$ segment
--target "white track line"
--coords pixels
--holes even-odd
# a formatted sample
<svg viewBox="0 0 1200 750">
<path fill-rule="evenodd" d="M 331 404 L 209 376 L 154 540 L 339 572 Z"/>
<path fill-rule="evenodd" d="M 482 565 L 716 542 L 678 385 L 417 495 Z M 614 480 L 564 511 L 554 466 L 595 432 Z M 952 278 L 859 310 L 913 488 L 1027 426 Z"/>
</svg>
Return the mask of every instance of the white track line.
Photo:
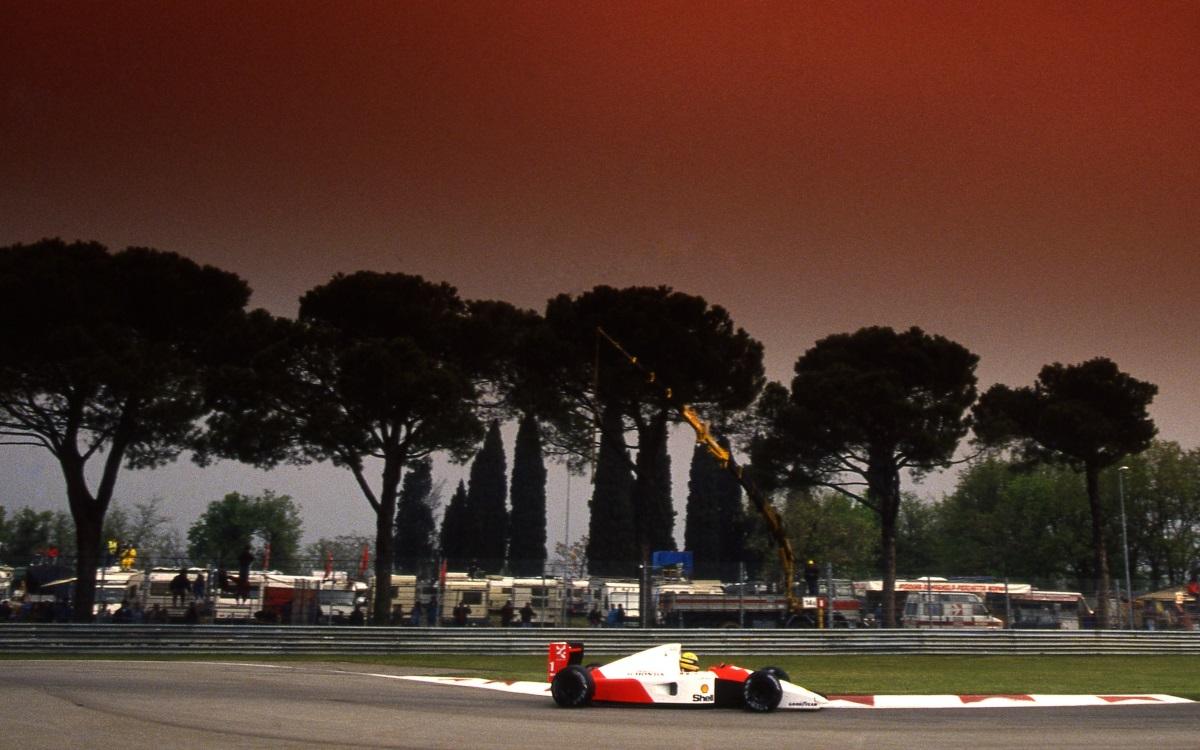
<svg viewBox="0 0 1200 750">
<path fill-rule="evenodd" d="M 831 695 L 825 708 L 874 709 L 994 708 L 1097 706 L 1192 703 L 1188 699 L 1162 694 L 1076 695 L 1029 694 L 1020 695 Z M 370 674 L 378 677 L 483 689 L 540 696 L 550 696 L 550 685 L 546 682 L 492 680 L 470 677 L 410 676 Z"/>
</svg>

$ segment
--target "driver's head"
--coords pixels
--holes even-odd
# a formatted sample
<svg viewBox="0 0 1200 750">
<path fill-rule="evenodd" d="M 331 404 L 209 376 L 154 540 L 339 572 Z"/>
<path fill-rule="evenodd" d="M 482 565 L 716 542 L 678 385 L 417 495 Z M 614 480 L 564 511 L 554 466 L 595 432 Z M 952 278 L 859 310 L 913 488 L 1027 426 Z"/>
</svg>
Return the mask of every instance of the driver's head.
<svg viewBox="0 0 1200 750">
<path fill-rule="evenodd" d="M 681 652 L 679 665 L 681 672 L 694 672 L 699 670 L 699 660 L 696 654 L 689 651 Z"/>
</svg>

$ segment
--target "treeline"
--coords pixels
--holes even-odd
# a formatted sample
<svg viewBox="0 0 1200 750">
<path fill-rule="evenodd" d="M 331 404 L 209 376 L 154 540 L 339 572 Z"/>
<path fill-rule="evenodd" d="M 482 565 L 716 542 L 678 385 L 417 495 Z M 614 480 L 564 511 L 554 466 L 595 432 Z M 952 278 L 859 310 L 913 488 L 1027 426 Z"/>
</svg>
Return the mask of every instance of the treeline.
<svg viewBox="0 0 1200 750">
<path fill-rule="evenodd" d="M 1097 583 L 1092 563 L 1085 487 L 1068 467 L 1030 464 L 987 454 L 961 470 L 954 490 L 938 500 L 905 499 L 897 530 L 897 565 L 902 578 L 928 575 L 984 576 L 1094 593 Z M 186 560 L 232 567 L 243 547 L 252 546 L 260 560 L 266 543 L 271 544 L 271 567 L 285 572 L 304 573 L 332 564 L 337 570 L 355 569 L 365 547 L 373 557 L 373 539 L 352 534 L 301 546 L 302 519 L 292 498 L 267 491 L 255 497 L 232 493 L 210 505 L 181 538 L 161 510 L 161 499 L 110 508 L 103 536 L 136 547 L 142 559 L 169 566 Z M 1112 468 L 1102 476 L 1103 502 L 1107 509 L 1110 558 L 1123 562 L 1120 506 L 1124 504 L 1134 590 L 1145 591 L 1180 584 L 1193 574 L 1200 555 L 1200 450 L 1184 450 L 1175 442 L 1155 441 L 1145 452 L 1130 457 L 1120 479 Z M 699 447 L 692 458 L 683 546 L 696 556 L 696 577 L 734 580 L 743 573 L 750 579 L 778 580 L 775 552 L 735 484 Z M 866 507 L 832 490 L 785 492 L 779 501 L 794 546 L 800 554 L 831 564 L 839 577 L 865 579 L 879 575 L 878 517 Z M 442 554 L 445 527 L 440 534 L 432 518 L 441 504 L 440 484 L 433 481 L 431 461 L 423 460 L 406 475 L 396 525 L 396 572 L 431 575 Z M 74 560 L 74 525 L 66 512 L 0 508 L 0 564 L 23 565 L 35 561 Z M 540 575 L 544 561 L 544 542 L 526 554 L 510 546 L 509 570 L 518 575 Z M 465 570 L 474 562 L 485 572 L 498 572 L 472 555 L 448 559 L 450 569 Z M 502 468 L 503 454 L 484 448 L 475 459 Z M 424 522 L 412 523 L 407 506 L 423 507 Z M 544 515 L 528 524 L 544 531 Z M 581 564 L 577 572 L 601 573 Z"/>
<path fill-rule="evenodd" d="M 752 459 L 747 477 L 769 494 L 828 489 L 868 510 L 876 521 L 878 564 L 884 578 L 885 622 L 894 623 L 891 594 L 901 547 L 902 475 L 944 469 L 973 428 L 977 445 L 1006 449 L 1031 466 L 1045 461 L 1072 467 L 1085 488 L 1092 564 L 1105 617 L 1111 521 L 1100 490 L 1101 473 L 1147 448 L 1156 431 L 1145 410 L 1157 391 L 1102 357 L 1075 365 L 1047 364 L 1033 385 L 976 391 L 976 356 L 960 344 L 920 330 L 874 327 L 826 336 L 798 356 L 791 385 L 765 382 L 762 345 L 734 323 L 726 309 L 669 287 L 596 288 L 580 294 L 555 296 L 539 314 L 498 300 L 463 300 L 452 286 L 401 273 L 343 273 L 303 294 L 295 320 L 247 308 L 251 289 L 237 275 L 166 252 L 137 247 L 114 253 L 97 243 L 48 241 L 0 248 L 0 443 L 47 449 L 61 466 L 76 546 L 76 617 L 91 613 L 104 527 L 121 469 L 158 467 L 188 452 L 201 464 L 223 457 L 261 467 L 327 461 L 348 471 L 375 515 L 373 569 L 379 579 L 429 553 L 430 505 L 405 501 L 427 491 L 421 463 L 435 453 L 473 463 L 470 479 L 449 498 L 439 540 L 443 556 L 492 566 L 544 547 L 544 455 L 596 468 L 587 553 L 590 568 L 602 574 L 647 566 L 651 550 L 673 549 L 675 524 L 666 439 L 684 404 Z M 735 509 L 732 486 L 701 468 L 692 473 L 696 492 L 726 498 L 697 505 L 684 533 L 687 544 L 738 556 L 753 524 Z M 520 423 L 512 477 L 507 481 L 498 423 Z M 377 587 L 374 611 L 382 619 L 391 611 L 388 587 Z M 511 514 L 502 495 L 511 490 Z"/>
<path fill-rule="evenodd" d="M 1001 455 L 984 455 L 963 468 L 952 491 L 940 499 L 923 502 L 913 497 L 906 498 L 900 515 L 897 534 L 898 569 L 906 579 L 923 576 L 986 576 L 1094 594 L 1099 586 L 1093 559 L 1086 489 L 1070 467 L 1016 461 Z M 1150 591 L 1184 583 L 1194 572 L 1200 556 L 1200 450 L 1184 450 L 1175 442 L 1155 441 L 1145 452 L 1127 458 L 1124 471 L 1114 466 L 1102 473 L 1100 485 L 1107 526 L 1105 532 L 1108 556 L 1123 568 L 1121 509 L 1123 495 L 1133 590 Z M 859 579 L 878 576 L 879 545 L 861 543 L 877 538 L 878 516 L 836 492 L 790 492 L 781 504 L 797 550 L 818 560 L 831 562 L 838 576 Z M 771 552 L 764 539 L 752 539 L 752 550 Z"/>
</svg>

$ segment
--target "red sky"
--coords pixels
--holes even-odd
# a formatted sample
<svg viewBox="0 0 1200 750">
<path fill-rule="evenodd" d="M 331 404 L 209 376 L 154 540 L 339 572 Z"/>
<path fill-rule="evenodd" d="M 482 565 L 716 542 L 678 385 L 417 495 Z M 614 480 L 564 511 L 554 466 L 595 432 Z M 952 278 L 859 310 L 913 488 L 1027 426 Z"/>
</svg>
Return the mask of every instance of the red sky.
<svg viewBox="0 0 1200 750">
<path fill-rule="evenodd" d="M 1154 411 L 1162 437 L 1200 446 L 1197 394 L 1200 263 L 1200 5 L 1190 2 L 821 3 L 725 2 L 284 2 L 34 3 L 0 0 L 0 245 L 57 236 L 173 250 L 242 274 L 256 291 L 254 303 L 290 315 L 300 294 L 340 270 L 406 271 L 450 282 L 469 298 L 498 298 L 539 309 L 550 295 L 607 284 L 668 284 L 722 305 L 767 348 L 770 376 L 786 381 L 795 358 L 821 336 L 873 324 L 923 326 L 979 353 L 981 383 L 1030 384 L 1042 364 L 1102 355 L 1161 389 Z M 2 504 L 22 506 L 38 481 L 28 458 L 3 457 Z"/>
</svg>

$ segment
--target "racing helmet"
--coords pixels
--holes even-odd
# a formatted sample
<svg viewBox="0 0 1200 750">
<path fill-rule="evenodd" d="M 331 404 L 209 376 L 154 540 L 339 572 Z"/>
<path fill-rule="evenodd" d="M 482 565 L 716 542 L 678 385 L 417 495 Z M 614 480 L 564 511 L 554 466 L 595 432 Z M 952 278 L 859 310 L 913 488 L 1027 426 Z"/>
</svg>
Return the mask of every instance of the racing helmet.
<svg viewBox="0 0 1200 750">
<path fill-rule="evenodd" d="M 685 651 L 680 654 L 679 666 L 681 672 L 692 672 L 699 671 L 699 659 L 695 653 L 689 651 Z"/>
</svg>

